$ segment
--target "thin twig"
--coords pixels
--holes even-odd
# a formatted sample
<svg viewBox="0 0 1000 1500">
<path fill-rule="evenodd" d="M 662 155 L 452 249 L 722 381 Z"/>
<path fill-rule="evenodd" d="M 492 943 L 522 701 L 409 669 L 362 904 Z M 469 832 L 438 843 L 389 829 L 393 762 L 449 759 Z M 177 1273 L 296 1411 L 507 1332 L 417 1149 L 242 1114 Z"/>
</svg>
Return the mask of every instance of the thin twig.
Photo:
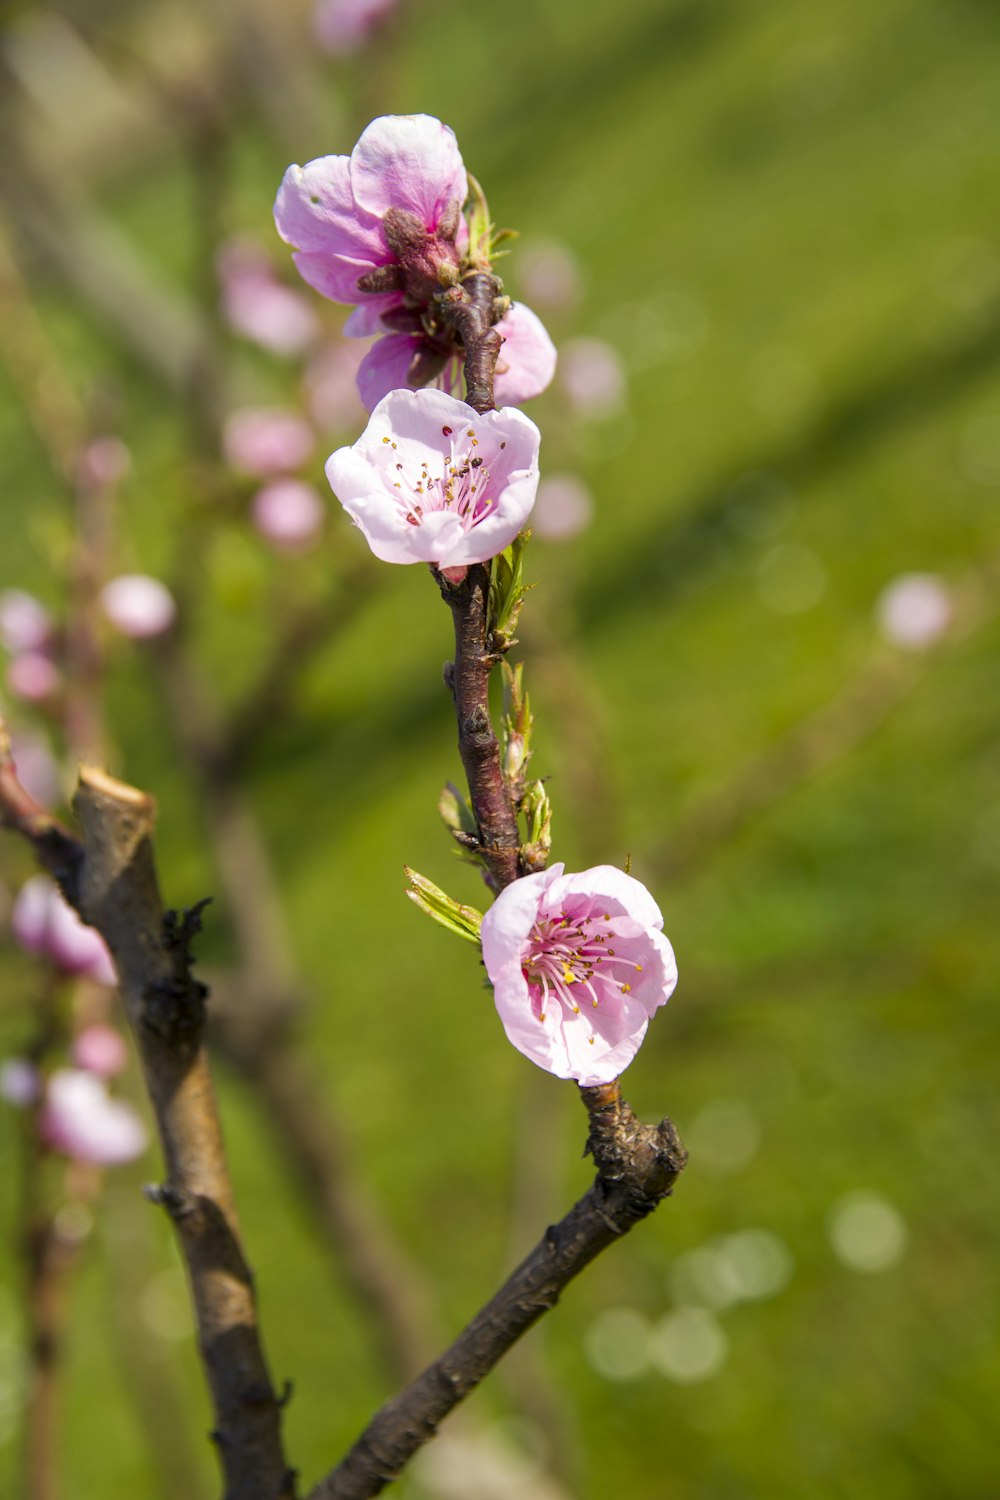
<svg viewBox="0 0 1000 1500">
<path fill-rule="evenodd" d="M 605 1248 L 626 1233 L 669 1195 L 686 1156 L 669 1119 L 656 1126 L 640 1124 L 614 1084 L 580 1090 L 590 1117 L 588 1148 L 599 1168 L 593 1186 L 559 1223 L 552 1227 L 494 1297 L 467 1326 L 450 1348 L 408 1387 L 384 1406 L 341 1463 L 314 1488 L 308 1500 L 369 1500 L 395 1479 L 415 1452 L 434 1435 L 438 1424 L 484 1377 L 524 1332 L 557 1302 L 564 1288 Z"/>
</svg>

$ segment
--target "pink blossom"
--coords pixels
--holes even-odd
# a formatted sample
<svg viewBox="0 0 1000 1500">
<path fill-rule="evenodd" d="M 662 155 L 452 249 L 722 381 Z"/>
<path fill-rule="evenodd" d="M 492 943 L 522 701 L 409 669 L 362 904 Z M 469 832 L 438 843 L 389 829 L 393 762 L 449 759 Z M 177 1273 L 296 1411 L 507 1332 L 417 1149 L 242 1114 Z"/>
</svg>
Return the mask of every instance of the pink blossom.
<svg viewBox="0 0 1000 1500">
<path fill-rule="evenodd" d="M 297 550 L 309 545 L 316 538 L 322 525 L 325 513 L 324 501 L 314 486 L 294 478 L 282 478 L 274 481 L 260 490 L 253 499 L 251 512 L 253 524 L 259 533 L 276 547 Z"/>
<path fill-rule="evenodd" d="M 128 1058 L 127 1046 L 120 1033 L 113 1027 L 100 1023 L 94 1023 L 82 1029 L 72 1041 L 72 1059 L 75 1067 L 105 1078 L 113 1077 L 125 1068 Z"/>
<path fill-rule="evenodd" d="M 86 445 L 80 458 L 78 469 L 78 477 L 82 483 L 92 488 L 107 488 L 118 484 L 129 471 L 132 461 L 131 453 L 125 443 L 118 436 L 106 435 L 94 439 Z"/>
<path fill-rule="evenodd" d="M 51 657 L 39 651 L 26 651 L 14 657 L 9 664 L 6 677 L 8 690 L 13 696 L 29 702 L 38 703 L 53 698 L 61 687 L 61 674 Z"/>
<path fill-rule="evenodd" d="M 321 47 L 336 57 L 348 55 L 358 52 L 389 17 L 398 4 L 398 0 L 318 0 L 313 13 L 313 33 Z"/>
<path fill-rule="evenodd" d="M 540 394 L 551 381 L 557 362 L 556 348 L 539 318 L 524 304 L 515 304 L 496 326 L 504 339 L 497 364 L 494 386 L 495 400 L 499 406 L 513 406 Z M 413 387 L 412 377 L 414 370 L 426 370 L 427 340 L 421 333 L 390 333 L 375 342 L 362 360 L 357 373 L 357 387 L 363 403 L 370 413 L 390 390 Z M 458 388 L 461 378 L 461 364 L 457 356 L 449 356 L 431 383 L 421 376 L 416 383 L 421 386 L 428 383 L 452 393 Z"/>
<path fill-rule="evenodd" d="M 541 479 L 532 520 L 532 533 L 539 537 L 552 540 L 564 540 L 583 530 L 592 518 L 594 502 L 591 492 L 578 476 L 569 473 L 550 475 Z"/>
<path fill-rule="evenodd" d="M 579 874 L 565 875 L 562 863 L 545 872 L 519 879 L 503 890 L 482 920 L 483 959 L 494 988 L 496 1006 L 508 1038 L 518 1050 L 551 1073 L 589 1085 L 611 1082 L 626 1068 L 641 1044 L 652 1014 L 671 996 L 678 976 L 672 947 L 662 932 L 662 914 L 644 885 L 611 866 L 598 866 Z"/>
<path fill-rule="evenodd" d="M 59 770 L 45 740 L 40 736 L 26 730 L 18 730 L 11 733 L 11 746 L 18 779 L 21 784 L 42 807 L 50 807 L 61 799 L 61 790 Z"/>
<path fill-rule="evenodd" d="M 20 589 L 6 589 L 0 592 L 0 643 L 7 652 L 16 655 L 27 652 L 43 652 L 50 643 L 53 628 L 50 614 L 34 596 Z"/>
<path fill-rule="evenodd" d="M 900 576 L 883 591 L 876 606 L 882 634 L 895 645 L 907 650 L 921 650 L 932 644 L 946 632 L 952 622 L 953 612 L 952 600 L 942 580 L 931 573 L 913 573 Z"/>
<path fill-rule="evenodd" d="M 17 942 L 28 951 L 42 956 L 69 973 L 83 975 L 110 987 L 116 985 L 117 977 L 112 960 L 103 939 L 96 930 L 83 924 L 77 914 L 65 901 L 55 884 L 47 876 L 37 875 L 28 880 L 16 897 L 11 918 L 11 930 Z"/>
<path fill-rule="evenodd" d="M 346 329 L 351 336 L 379 331 L 381 314 L 404 305 L 404 293 L 423 301 L 441 285 L 440 268 L 457 266 L 460 213 L 468 192 L 466 173 L 453 131 L 428 115 L 379 117 L 366 128 L 350 156 L 326 156 L 287 170 L 275 203 L 275 220 L 280 236 L 295 248 L 294 261 L 306 282 L 331 300 L 358 306 Z M 392 214 L 388 231 L 384 219 Z"/>
<path fill-rule="evenodd" d="M 625 396 L 625 372 L 620 357 L 613 347 L 604 340 L 596 338 L 578 338 L 563 344 L 560 371 L 561 384 L 573 406 L 585 417 L 601 417 L 614 414 L 623 404 Z"/>
<path fill-rule="evenodd" d="M 170 591 L 158 580 L 146 575 L 133 574 L 120 576 L 110 581 L 101 592 L 100 600 L 104 613 L 112 625 L 124 635 L 137 639 L 153 638 L 164 633 L 173 625 L 176 615 L 176 604 Z"/>
<path fill-rule="evenodd" d="M 222 441 L 225 457 L 231 466 L 247 474 L 261 476 L 290 472 L 298 468 L 308 460 L 315 448 L 315 436 L 308 422 L 293 410 L 282 408 L 242 408 L 231 413 L 224 424 Z"/>
<path fill-rule="evenodd" d="M 378 404 L 362 437 L 351 447 L 340 448 L 326 463 L 327 476 L 338 499 L 361 530 L 375 555 L 388 562 L 427 562 L 443 569 L 459 569 L 495 556 L 515 538 L 531 511 L 538 483 L 539 432 L 533 423 L 515 408 L 478 414 L 463 402 L 436 390 L 394 390 Z"/>
<path fill-rule="evenodd" d="M 49 1145 L 75 1160 L 103 1166 L 118 1165 L 135 1159 L 147 1148 L 148 1136 L 145 1125 L 131 1105 L 111 1098 L 103 1081 L 92 1073 L 74 1069 L 59 1069 L 48 1080 L 40 1122 L 41 1133 Z"/>
<path fill-rule="evenodd" d="M 41 1092 L 41 1081 L 38 1071 L 32 1063 L 25 1058 L 13 1057 L 4 1060 L 0 1065 L 0 1097 L 16 1108 L 26 1108 L 36 1102 Z"/>
<path fill-rule="evenodd" d="M 277 279 L 269 259 L 252 241 L 234 239 L 225 243 L 219 251 L 216 264 L 221 286 L 221 305 L 224 318 L 232 329 L 273 353 L 289 356 L 301 353 L 315 340 L 318 332 L 318 320 L 312 307 L 300 291 L 286 286 Z"/>
</svg>

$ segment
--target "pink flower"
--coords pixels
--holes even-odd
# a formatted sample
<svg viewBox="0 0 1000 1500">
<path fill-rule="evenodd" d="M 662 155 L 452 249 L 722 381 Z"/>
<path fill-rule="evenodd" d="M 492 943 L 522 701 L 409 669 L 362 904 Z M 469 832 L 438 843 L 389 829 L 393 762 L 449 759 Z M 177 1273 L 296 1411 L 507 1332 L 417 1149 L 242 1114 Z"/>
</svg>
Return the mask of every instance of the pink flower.
<svg viewBox="0 0 1000 1500">
<path fill-rule="evenodd" d="M 517 405 L 540 394 L 551 381 L 557 362 L 557 351 L 543 324 L 531 310 L 522 304 L 515 304 L 496 326 L 504 339 L 497 364 L 494 386 L 495 400 L 499 406 Z M 447 355 L 439 373 L 426 380 L 428 341 L 423 334 L 393 333 L 377 340 L 366 354 L 358 369 L 357 384 L 362 401 L 370 413 L 390 390 L 433 384 L 454 394 L 461 382 L 461 364 L 457 355 Z"/>
<path fill-rule="evenodd" d="M 62 679 L 58 668 L 50 656 L 38 651 L 26 651 L 16 656 L 9 664 L 6 679 L 9 692 L 15 697 L 34 703 L 43 702 L 54 697 L 60 689 Z"/>
<path fill-rule="evenodd" d="M 0 645 L 12 655 L 44 651 L 50 643 L 52 632 L 52 621 L 48 611 L 34 596 L 20 589 L 7 589 L 0 592 Z"/>
<path fill-rule="evenodd" d="M 119 483 L 129 472 L 132 461 L 131 453 L 123 441 L 112 434 L 94 438 L 83 450 L 78 467 L 78 478 L 81 483 L 91 488 L 109 488 Z"/>
<path fill-rule="evenodd" d="M 45 957 L 68 973 L 84 975 L 111 988 L 118 983 L 113 963 L 103 939 L 96 930 L 83 924 L 77 914 L 64 900 L 55 884 L 47 876 L 37 875 L 28 880 L 16 897 L 11 918 L 11 930 L 17 942 L 28 951 Z"/>
<path fill-rule="evenodd" d="M 29 731 L 17 730 L 11 734 L 12 751 L 19 782 L 42 807 L 49 807 L 61 800 L 61 781 L 59 769 L 44 738 Z"/>
<path fill-rule="evenodd" d="M 538 482 L 539 433 L 533 422 L 514 408 L 478 415 L 471 407 L 442 392 L 394 390 L 378 404 L 362 437 L 351 447 L 340 448 L 326 463 L 327 476 L 338 499 L 362 531 L 376 557 L 398 563 L 429 562 L 442 569 L 459 569 L 494 557 L 514 539 L 524 524 L 533 504 Z"/>
<path fill-rule="evenodd" d="M 77 1034 L 72 1043 L 72 1060 L 76 1068 L 107 1078 L 113 1077 L 125 1068 L 128 1058 L 127 1046 L 120 1033 L 114 1028 L 106 1024 L 94 1023 L 86 1027 Z"/>
<path fill-rule="evenodd" d="M 558 310 L 568 309 L 576 303 L 580 294 L 580 274 L 578 262 L 568 247 L 556 242 L 543 242 L 525 248 L 517 259 L 520 281 L 533 301 L 543 306 Z"/>
<path fill-rule="evenodd" d="M 887 586 L 878 600 L 877 613 L 883 635 L 895 645 L 906 650 L 921 650 L 931 645 L 945 633 L 952 622 L 953 612 L 952 601 L 944 584 L 936 575 L 928 573 L 904 574 Z"/>
<path fill-rule="evenodd" d="M 74 1069 L 59 1069 L 49 1077 L 40 1120 L 40 1131 L 49 1145 L 75 1160 L 103 1166 L 117 1165 L 136 1159 L 147 1147 L 148 1135 L 142 1120 L 129 1104 L 109 1097 L 104 1081 L 91 1073 Z"/>
<path fill-rule="evenodd" d="M 350 156 L 328 156 L 288 168 L 275 202 L 275 220 L 280 236 L 296 249 L 295 262 L 306 283 L 334 301 L 358 305 L 346 329 L 352 336 L 378 332 L 382 314 L 404 305 L 404 292 L 422 302 L 441 286 L 441 268 L 458 264 L 457 237 L 469 184 L 453 131 L 430 115 L 380 116 L 363 133 Z"/>
<path fill-rule="evenodd" d="M 289 472 L 298 468 L 308 460 L 315 448 L 315 436 L 308 422 L 293 410 L 282 408 L 242 408 L 231 413 L 224 424 L 222 442 L 225 457 L 231 466 L 247 474 L 262 476 Z"/>
<path fill-rule="evenodd" d="M 257 531 L 276 547 L 298 551 L 316 539 L 326 513 L 323 501 L 315 487 L 295 478 L 282 478 L 274 481 L 260 490 L 254 498 L 251 509 L 252 521 Z"/>
<path fill-rule="evenodd" d="M 459 386 L 460 370 L 453 333 L 439 315 L 436 300 L 443 289 L 459 281 L 469 230 L 461 212 L 469 187 L 454 133 L 435 118 L 421 115 L 380 117 L 367 127 L 350 156 L 329 156 L 287 170 L 275 204 L 275 219 L 280 235 L 296 248 L 295 262 L 305 280 L 325 297 L 356 306 L 344 329 L 348 337 L 385 334 L 366 355 L 358 373 L 358 389 L 369 412 L 391 389 L 421 388 L 433 382 L 451 392 Z M 499 356 L 497 402 L 516 404 L 539 393 L 552 378 L 556 352 L 540 321 L 526 308 L 516 305 L 499 324 L 508 345 Z"/>
<path fill-rule="evenodd" d="M 269 259 L 254 243 L 235 238 L 222 246 L 216 259 L 222 294 L 221 305 L 224 318 L 232 329 L 273 353 L 289 356 L 301 353 L 314 341 L 318 332 L 318 320 L 312 307 L 301 292 L 286 286 L 276 278 Z"/>
<path fill-rule="evenodd" d="M 388 18 L 397 5 L 399 0 L 318 0 L 313 13 L 313 32 L 319 44 L 328 52 L 336 56 L 349 55 L 359 51 Z"/>
<path fill-rule="evenodd" d="M 101 592 L 100 600 L 104 613 L 112 625 L 124 635 L 137 639 L 153 638 L 168 631 L 176 618 L 176 604 L 170 591 L 159 581 L 147 575 L 132 574 L 120 576 L 110 581 Z"/>
<path fill-rule="evenodd" d="M 643 884 L 611 866 L 598 866 L 579 874 L 565 875 L 562 863 L 547 871 L 519 879 L 503 890 L 482 920 L 483 959 L 494 988 L 496 1006 L 508 1038 L 519 1051 L 556 1076 L 591 1085 L 610 1082 L 626 1068 L 641 1044 L 651 1016 L 671 996 L 678 976 L 672 947 L 662 932 L 662 914 Z"/>
</svg>

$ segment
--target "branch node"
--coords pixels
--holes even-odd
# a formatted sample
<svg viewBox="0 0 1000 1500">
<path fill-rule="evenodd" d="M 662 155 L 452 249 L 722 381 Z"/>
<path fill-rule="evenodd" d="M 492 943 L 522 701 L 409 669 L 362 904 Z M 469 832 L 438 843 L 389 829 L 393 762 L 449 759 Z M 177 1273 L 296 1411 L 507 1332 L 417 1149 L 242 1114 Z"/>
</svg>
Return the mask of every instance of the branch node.
<svg viewBox="0 0 1000 1500">
<path fill-rule="evenodd" d="M 208 987 L 194 977 L 192 970 L 194 962 L 191 946 L 194 938 L 202 929 L 201 914 L 212 898 L 206 898 L 179 913 L 171 909 L 164 913 L 162 926 L 162 944 L 171 964 L 171 974 L 154 980 L 144 990 L 142 1022 L 147 1029 L 164 1038 L 178 1043 L 197 1039 L 204 1028 Z"/>
</svg>

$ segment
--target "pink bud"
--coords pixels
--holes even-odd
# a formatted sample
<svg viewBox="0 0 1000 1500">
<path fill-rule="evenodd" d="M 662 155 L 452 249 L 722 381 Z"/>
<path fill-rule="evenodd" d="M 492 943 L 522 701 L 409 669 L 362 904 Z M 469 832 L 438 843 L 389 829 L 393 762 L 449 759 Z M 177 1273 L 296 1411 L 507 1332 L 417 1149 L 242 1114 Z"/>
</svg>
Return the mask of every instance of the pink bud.
<svg viewBox="0 0 1000 1500">
<path fill-rule="evenodd" d="M 594 503 L 592 494 L 582 480 L 571 474 L 555 474 L 540 481 L 536 502 L 531 521 L 532 532 L 540 538 L 558 540 L 569 538 L 584 529 L 592 519 Z"/>
<path fill-rule="evenodd" d="M 298 550 L 309 546 L 316 538 L 324 520 L 325 508 L 319 493 L 313 486 L 292 477 L 273 481 L 258 492 L 252 503 L 252 521 L 258 532 L 276 547 L 291 550 Z"/>
<path fill-rule="evenodd" d="M 120 576 L 110 581 L 101 592 L 100 601 L 106 617 L 122 634 L 137 639 L 151 638 L 164 633 L 172 626 L 176 616 L 176 604 L 169 590 L 159 581 L 147 575 L 132 574 Z"/>
<path fill-rule="evenodd" d="M 67 904 L 56 886 L 47 876 L 39 875 L 28 880 L 16 897 L 11 918 L 11 931 L 17 942 L 28 951 L 44 957 L 68 973 L 84 975 L 111 988 L 117 984 L 117 975 L 104 941 L 96 930 L 83 924 L 74 910 Z"/>
<path fill-rule="evenodd" d="M 349 55 L 360 50 L 396 7 L 398 0 L 318 0 L 313 13 L 313 32 L 319 45 L 334 56 Z"/>
<path fill-rule="evenodd" d="M 232 413 L 226 421 L 223 433 L 223 448 L 227 461 L 235 468 L 248 474 L 264 476 L 289 472 L 298 468 L 308 460 L 315 448 L 315 436 L 309 424 L 293 410 L 279 408 L 243 408 Z"/>
<path fill-rule="evenodd" d="M 276 278 L 269 259 L 252 241 L 236 239 L 226 242 L 216 259 L 222 290 L 222 311 L 227 322 L 235 331 L 274 353 L 289 356 L 301 353 L 312 343 L 318 333 L 318 320 L 312 307 L 300 292 L 285 286 Z"/>
<path fill-rule="evenodd" d="M 40 1094 L 40 1079 L 37 1069 L 26 1059 L 14 1057 L 4 1060 L 0 1065 L 0 1097 L 13 1106 L 19 1108 L 27 1108 L 37 1100 Z"/>
<path fill-rule="evenodd" d="M 50 807 L 61 799 L 61 788 L 58 767 L 45 742 L 41 737 L 28 731 L 18 730 L 11 735 L 13 757 L 19 782 L 40 805 Z"/>
<path fill-rule="evenodd" d="M 7 589 L 0 592 L 0 643 L 6 651 L 14 655 L 29 652 L 43 652 L 49 644 L 52 633 L 52 622 L 50 614 L 33 595 L 18 589 Z"/>
<path fill-rule="evenodd" d="M 128 1057 L 125 1041 L 117 1030 L 106 1024 L 95 1023 L 86 1027 L 74 1038 L 72 1048 L 72 1061 L 77 1068 L 107 1078 L 113 1077 L 125 1068 Z"/>
<path fill-rule="evenodd" d="M 625 373 L 620 357 L 610 344 L 598 338 L 579 338 L 568 342 L 562 348 L 560 364 L 560 380 L 567 397 L 582 416 L 594 418 L 611 415 L 623 406 L 625 395 Z"/>
<path fill-rule="evenodd" d="M 80 477 L 83 482 L 95 488 L 109 487 L 118 484 L 128 472 L 131 466 L 131 455 L 129 449 L 119 438 L 108 435 L 93 439 L 84 449 L 80 462 Z"/>
<path fill-rule="evenodd" d="M 946 632 L 951 623 L 953 615 L 952 601 L 944 584 L 936 575 L 928 573 L 905 574 L 887 586 L 878 600 L 877 613 L 883 635 L 895 645 L 907 650 L 920 650 L 932 644 Z"/>
<path fill-rule="evenodd" d="M 9 664 L 6 677 L 8 689 L 13 696 L 29 702 L 43 702 L 55 696 L 61 686 L 61 675 L 51 658 L 38 651 L 29 651 L 16 656 Z"/>
<path fill-rule="evenodd" d="M 136 1159 L 146 1148 L 148 1137 L 144 1124 L 133 1108 L 123 1101 L 110 1098 L 104 1082 L 93 1074 L 73 1069 L 61 1069 L 52 1074 L 48 1081 L 40 1125 L 43 1136 L 49 1145 L 75 1160 L 103 1166 L 117 1165 Z"/>
</svg>

